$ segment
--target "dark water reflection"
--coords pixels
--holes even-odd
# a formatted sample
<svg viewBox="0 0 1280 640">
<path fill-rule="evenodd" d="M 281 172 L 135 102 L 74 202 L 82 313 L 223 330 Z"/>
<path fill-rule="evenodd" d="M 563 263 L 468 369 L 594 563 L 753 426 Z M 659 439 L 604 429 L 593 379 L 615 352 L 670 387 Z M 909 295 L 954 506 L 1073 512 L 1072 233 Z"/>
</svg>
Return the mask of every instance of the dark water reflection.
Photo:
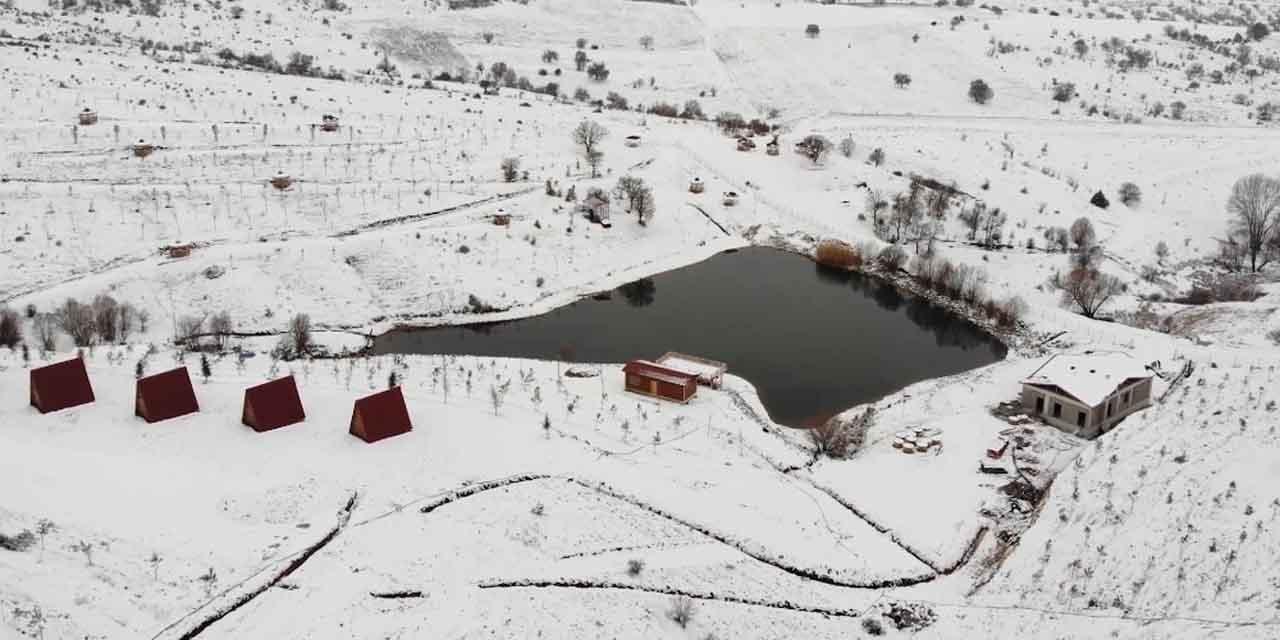
<svg viewBox="0 0 1280 640">
<path fill-rule="evenodd" d="M 967 321 L 923 299 L 904 295 L 886 283 L 863 276 L 820 268 L 804 257 L 764 248 L 750 248 L 713 257 L 701 263 L 624 285 L 611 293 L 582 300 L 540 316 L 510 322 L 394 331 L 379 337 L 373 346 L 377 353 L 462 354 L 620 363 L 633 358 L 654 358 L 671 349 L 728 362 L 730 372 L 752 381 L 774 421 L 794 426 L 809 424 L 856 404 L 874 400 L 919 380 L 962 372 L 1004 358 L 1006 348 Z"/>
</svg>

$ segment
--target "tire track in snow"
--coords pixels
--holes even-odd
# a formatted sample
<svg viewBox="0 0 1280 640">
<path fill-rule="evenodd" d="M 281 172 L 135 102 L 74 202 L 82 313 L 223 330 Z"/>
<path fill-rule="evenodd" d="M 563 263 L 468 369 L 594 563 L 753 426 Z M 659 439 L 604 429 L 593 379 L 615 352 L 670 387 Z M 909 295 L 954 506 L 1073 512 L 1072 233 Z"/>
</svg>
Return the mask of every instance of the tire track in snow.
<svg viewBox="0 0 1280 640">
<path fill-rule="evenodd" d="M 488 581 L 480 583 L 477 587 L 485 589 L 526 588 L 561 588 L 587 590 L 622 590 L 674 596 L 681 596 L 699 600 L 754 606 L 805 613 L 811 613 L 834 617 L 856 618 L 862 614 L 859 610 L 838 608 L 809 606 L 785 600 L 767 600 L 680 589 L 670 587 L 646 586 L 620 582 L 600 582 L 588 580 L 561 579 L 557 580 L 522 580 Z"/>
<path fill-rule="evenodd" d="M 179 624 L 215 601 L 211 600 L 169 625 L 153 636 L 152 640 L 172 637 L 178 640 L 191 640 L 222 619 L 248 604 L 298 570 L 312 557 L 336 538 L 346 527 L 356 505 L 358 494 L 353 492 L 346 503 L 339 511 L 335 525 L 319 540 L 296 554 L 294 558 L 281 570 L 273 574 L 270 579 L 236 597 L 228 604 L 219 608 L 179 635 L 170 634 Z M 226 596 L 230 593 L 229 589 L 220 594 L 219 598 Z M 242 586 L 254 577 L 251 577 L 235 586 Z"/>
</svg>

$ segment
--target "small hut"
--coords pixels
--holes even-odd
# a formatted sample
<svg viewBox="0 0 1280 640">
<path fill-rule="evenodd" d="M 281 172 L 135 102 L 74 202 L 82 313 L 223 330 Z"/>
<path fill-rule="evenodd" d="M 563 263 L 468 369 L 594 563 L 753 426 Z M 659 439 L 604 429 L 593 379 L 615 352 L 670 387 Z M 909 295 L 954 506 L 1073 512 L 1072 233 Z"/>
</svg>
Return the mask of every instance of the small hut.
<svg viewBox="0 0 1280 640">
<path fill-rule="evenodd" d="M 772 140 L 766 144 L 766 154 L 770 156 L 778 156 L 780 152 L 779 142 L 777 136 L 774 136 Z"/>
<path fill-rule="evenodd" d="M 135 414 L 149 423 L 162 421 L 197 412 L 199 408 L 186 367 L 179 367 L 168 371 L 139 379 L 136 384 L 135 407 Z"/>
<path fill-rule="evenodd" d="M 288 189 L 293 183 L 291 176 L 282 172 L 279 172 L 270 179 L 270 183 L 275 189 L 283 191 Z"/>
<path fill-rule="evenodd" d="M 397 386 L 375 394 L 358 399 L 354 405 L 348 432 L 370 444 L 386 438 L 409 432 L 413 429 L 400 387 Z"/>
<path fill-rule="evenodd" d="M 641 146 L 641 136 L 635 134 L 626 136 L 624 140 L 624 145 L 633 148 Z"/>
<path fill-rule="evenodd" d="M 755 143 L 752 139 L 742 136 L 737 139 L 737 150 L 745 152 L 753 150 L 757 147 Z"/>
<path fill-rule="evenodd" d="M 717 389 L 722 385 L 724 376 L 727 371 L 727 364 L 717 361 L 678 352 L 667 352 L 655 361 L 661 366 L 696 376 L 698 384 Z"/>
<path fill-rule="evenodd" d="M 704 192 L 705 186 L 700 177 L 693 177 L 689 184 L 689 190 L 691 193 L 700 194 Z"/>
<path fill-rule="evenodd" d="M 43 414 L 94 402 L 95 397 L 82 359 L 78 357 L 65 361 L 30 370 L 30 404 Z"/>
<path fill-rule="evenodd" d="M 697 376 L 663 366 L 647 360 L 632 360 L 624 365 L 625 387 L 627 391 L 678 402 L 685 403 L 695 395 L 697 388 Z"/>
<path fill-rule="evenodd" d="M 244 396 L 242 415 L 242 422 L 257 432 L 263 432 L 305 421 L 305 415 L 294 377 L 290 375 L 246 389 Z"/>
<path fill-rule="evenodd" d="M 86 126 L 95 125 L 98 121 L 98 116 L 96 112 L 88 108 L 83 108 L 78 115 L 78 121 L 79 125 Z"/>
<path fill-rule="evenodd" d="M 492 217 L 493 224 L 499 226 L 509 226 L 511 222 L 511 215 L 500 207 Z"/>
<path fill-rule="evenodd" d="M 322 117 L 322 121 L 320 127 L 322 131 L 329 132 L 334 132 L 339 130 L 339 121 L 337 117 L 329 114 L 324 114 Z"/>
<path fill-rule="evenodd" d="M 579 206 L 579 210 L 591 221 L 599 224 L 605 228 L 611 228 L 610 211 L 610 202 L 593 191 L 587 195 Z"/>
<path fill-rule="evenodd" d="M 184 258 L 190 256 L 193 246 L 190 244 L 180 244 L 178 245 L 170 245 L 162 248 L 162 251 L 170 258 Z"/>
<path fill-rule="evenodd" d="M 729 192 L 724 192 L 722 201 L 724 206 L 728 207 L 735 206 L 738 201 L 738 194 L 733 191 L 727 191 Z"/>
<path fill-rule="evenodd" d="M 134 156 L 140 158 L 145 158 L 152 154 L 155 150 L 155 146 L 141 139 L 131 147 Z"/>
</svg>

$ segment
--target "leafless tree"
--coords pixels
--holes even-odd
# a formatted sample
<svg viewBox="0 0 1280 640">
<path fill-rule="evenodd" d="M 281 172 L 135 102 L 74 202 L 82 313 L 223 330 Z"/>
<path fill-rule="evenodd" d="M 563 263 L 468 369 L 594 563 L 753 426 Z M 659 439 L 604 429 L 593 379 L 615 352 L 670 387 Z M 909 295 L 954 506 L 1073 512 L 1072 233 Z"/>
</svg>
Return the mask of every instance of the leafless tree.
<svg viewBox="0 0 1280 640">
<path fill-rule="evenodd" d="M 856 150 L 856 145 L 852 137 L 853 136 L 846 136 L 839 144 L 839 150 L 842 156 L 846 158 L 851 158 Z"/>
<path fill-rule="evenodd" d="M 0 345 L 12 349 L 22 340 L 22 331 L 21 318 L 17 312 L 7 308 L 0 308 Z"/>
<path fill-rule="evenodd" d="M 864 412 L 850 418 L 834 417 L 822 424 L 807 431 L 810 440 L 817 454 L 836 459 L 844 459 L 859 450 L 865 442 L 867 433 L 873 421 L 875 409 L 869 409 Z"/>
<path fill-rule="evenodd" d="M 1072 225 L 1070 229 L 1070 236 L 1072 243 L 1076 245 L 1077 250 L 1082 251 L 1094 244 L 1096 240 L 1096 233 L 1090 220 L 1085 217 L 1079 217 Z"/>
<path fill-rule="evenodd" d="M 206 317 L 202 316 L 189 315 L 178 318 L 174 330 L 174 341 L 176 344 L 185 345 L 188 350 L 197 350 L 199 337 L 203 330 Z"/>
<path fill-rule="evenodd" d="M 1232 229 L 1234 234 L 1240 237 L 1253 273 L 1265 267 L 1276 255 L 1270 248 L 1276 244 L 1278 228 L 1280 224 L 1280 180 L 1260 174 L 1253 174 L 1240 179 L 1234 185 L 1227 204 L 1227 211 L 1232 217 Z"/>
<path fill-rule="evenodd" d="M 519 175 L 520 162 L 518 158 L 512 157 L 506 157 L 501 160 L 500 167 L 504 181 L 509 182 L 514 182 Z"/>
<path fill-rule="evenodd" d="M 108 343 L 114 342 L 118 338 L 119 305 L 114 298 L 106 294 L 99 294 L 93 299 L 92 306 L 97 333 L 101 341 Z"/>
<path fill-rule="evenodd" d="M 971 241 L 976 240 L 978 231 L 981 226 L 986 213 L 986 204 L 980 201 L 974 203 L 972 207 L 967 209 L 962 209 L 958 216 L 960 220 L 968 231 L 968 236 Z"/>
<path fill-rule="evenodd" d="M 1001 240 L 1003 236 L 1003 228 L 1007 221 L 1007 215 L 998 208 L 994 208 L 984 217 L 982 222 L 983 246 L 990 248 L 998 244 Z"/>
<path fill-rule="evenodd" d="M 95 319 L 93 311 L 91 307 L 80 303 L 72 298 L 68 298 L 58 312 L 58 320 L 62 330 L 71 336 L 76 346 L 90 346 L 96 334 Z"/>
<path fill-rule="evenodd" d="M 654 38 L 650 35 L 644 35 L 639 38 L 639 43 L 642 48 L 646 50 L 652 50 L 654 43 Z"/>
<path fill-rule="evenodd" d="M 677 596 L 672 599 L 670 608 L 667 614 L 669 618 L 684 630 L 692 620 L 694 616 L 694 607 L 692 599 L 686 596 Z"/>
<path fill-rule="evenodd" d="M 1140 188 L 1134 182 L 1123 182 L 1119 188 L 1118 192 L 1119 198 L 1124 205 L 1131 207 L 1135 206 L 1141 202 L 1142 197 Z"/>
<path fill-rule="evenodd" d="M 873 230 L 878 230 L 881 224 L 879 213 L 889 206 L 888 202 L 881 191 L 872 189 L 867 191 L 866 202 L 866 210 L 870 213 L 872 218 Z"/>
<path fill-rule="evenodd" d="M 289 326 L 288 336 L 293 352 L 296 357 L 302 357 L 309 354 L 312 346 L 311 325 L 311 321 L 309 315 L 304 313 L 298 313 L 292 319 Z"/>
<path fill-rule="evenodd" d="M 38 313 L 33 320 L 33 331 L 35 335 L 37 343 L 40 349 L 46 352 L 56 350 L 56 340 L 59 324 L 58 318 L 52 313 Z"/>
<path fill-rule="evenodd" d="M 598 177 L 598 167 L 603 158 L 603 152 L 597 148 L 608 134 L 608 130 L 594 121 L 584 120 L 574 129 L 572 135 L 574 142 L 582 148 L 585 157 L 592 170 L 592 177 Z"/>
<path fill-rule="evenodd" d="M 1155 245 L 1154 251 L 1159 263 L 1163 264 L 1170 252 L 1169 248 L 1166 242 L 1162 240 Z"/>
<path fill-rule="evenodd" d="M 120 341 L 125 342 L 131 334 L 138 319 L 138 313 L 136 309 L 132 304 L 126 302 L 121 304 L 118 309 L 117 328 Z"/>
<path fill-rule="evenodd" d="M 232 320 L 229 312 L 224 310 L 213 315 L 209 321 L 209 333 L 213 336 L 217 348 L 220 352 L 226 350 L 228 340 L 232 331 Z"/>
<path fill-rule="evenodd" d="M 1050 283 L 1061 291 L 1063 304 L 1069 306 L 1075 306 L 1085 317 L 1094 318 L 1104 305 L 1115 296 L 1123 292 L 1124 284 L 1120 279 L 1091 268 L 1074 268 L 1064 276 L 1060 273 L 1055 275 Z"/>
</svg>

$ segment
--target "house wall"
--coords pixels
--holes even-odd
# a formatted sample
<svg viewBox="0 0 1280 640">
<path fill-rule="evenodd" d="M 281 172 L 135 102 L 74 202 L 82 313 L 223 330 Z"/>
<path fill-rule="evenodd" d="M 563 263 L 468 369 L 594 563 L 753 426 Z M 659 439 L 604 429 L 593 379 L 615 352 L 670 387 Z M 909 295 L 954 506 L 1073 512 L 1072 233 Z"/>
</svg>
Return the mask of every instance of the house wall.
<svg viewBox="0 0 1280 640">
<path fill-rule="evenodd" d="M 1152 379 L 1147 378 L 1118 389 L 1098 406 L 1090 408 L 1069 397 L 1044 388 L 1023 384 L 1021 403 L 1028 413 L 1068 433 L 1091 439 L 1109 431 L 1127 416 L 1151 405 Z M 1037 415 L 1035 408 L 1038 396 L 1045 398 L 1045 409 Z M 1053 417 L 1053 402 L 1062 404 L 1061 418 Z M 1077 412 L 1086 412 L 1085 424 L 1082 428 L 1077 421 Z M 1124 402 L 1125 393 L 1129 394 L 1128 403 Z M 1108 405 L 1112 408 L 1111 415 L 1107 415 Z"/>
</svg>

